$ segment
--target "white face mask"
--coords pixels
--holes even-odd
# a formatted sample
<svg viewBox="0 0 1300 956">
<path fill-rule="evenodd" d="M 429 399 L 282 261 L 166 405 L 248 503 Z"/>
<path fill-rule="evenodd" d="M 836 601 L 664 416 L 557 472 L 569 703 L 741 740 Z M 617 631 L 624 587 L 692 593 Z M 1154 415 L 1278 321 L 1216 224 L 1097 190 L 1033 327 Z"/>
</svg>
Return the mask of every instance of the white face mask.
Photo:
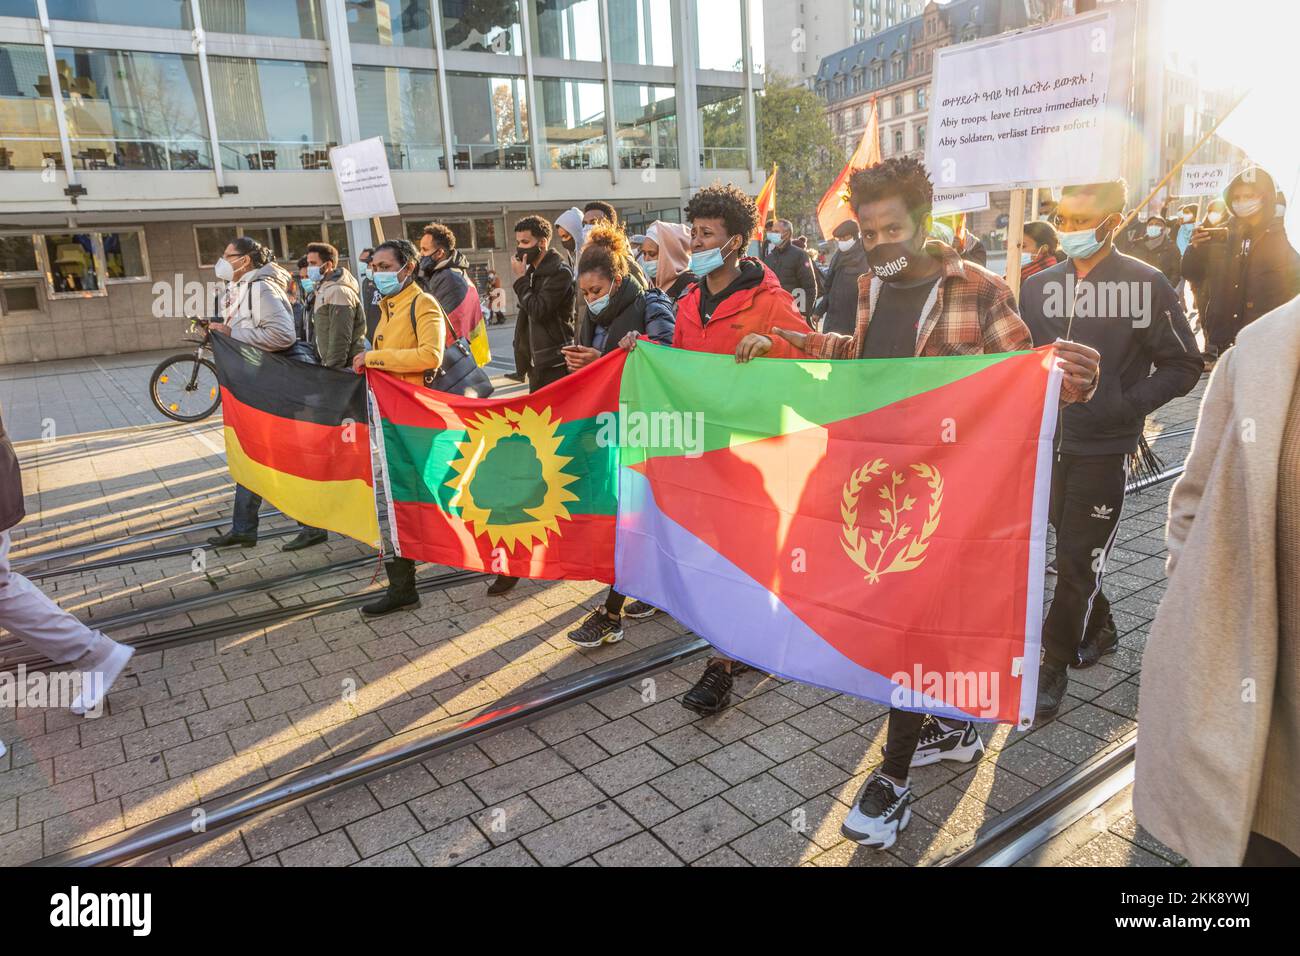
<svg viewBox="0 0 1300 956">
<path fill-rule="evenodd" d="M 1160 225 L 1148 225 L 1146 229 L 1146 235 L 1151 238 L 1159 238 L 1164 232 L 1164 227 Z"/>
<path fill-rule="evenodd" d="M 214 266 L 214 271 L 217 278 L 223 281 L 228 282 L 232 281 L 234 277 L 233 265 L 224 257 L 217 260 Z"/>
<path fill-rule="evenodd" d="M 1241 200 L 1235 201 L 1232 205 L 1232 211 L 1237 217 L 1248 218 L 1254 216 L 1262 207 L 1263 203 L 1260 198 L 1253 198 L 1248 200 Z"/>
<path fill-rule="evenodd" d="M 858 244 L 858 239 L 849 239 L 837 240 L 837 245 L 840 251 L 845 252 L 850 251 L 854 245 Z"/>
<path fill-rule="evenodd" d="M 1213 211 L 1208 213 L 1206 219 L 1212 225 L 1216 225 L 1222 221 L 1223 215 L 1220 211 Z"/>
</svg>

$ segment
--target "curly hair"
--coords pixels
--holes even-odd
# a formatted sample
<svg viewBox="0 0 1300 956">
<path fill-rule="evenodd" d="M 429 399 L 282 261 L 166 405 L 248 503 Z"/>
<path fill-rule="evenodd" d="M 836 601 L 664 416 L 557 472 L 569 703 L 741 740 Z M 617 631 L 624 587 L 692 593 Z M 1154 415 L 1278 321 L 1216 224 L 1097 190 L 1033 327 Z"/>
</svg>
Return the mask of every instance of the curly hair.
<svg viewBox="0 0 1300 956">
<path fill-rule="evenodd" d="M 914 223 L 919 226 L 930 213 L 933 203 L 933 187 L 924 163 L 912 157 L 905 156 L 890 158 L 876 165 L 853 171 L 849 181 L 850 203 L 855 217 L 861 205 L 893 197 L 901 198 Z"/>
<path fill-rule="evenodd" d="M 719 219 L 724 222 L 729 235 L 749 235 L 756 227 L 758 220 L 757 208 L 753 199 L 733 184 L 714 183 L 703 188 L 690 199 L 685 208 L 685 216 L 688 222 L 693 222 L 697 219 Z"/>
<path fill-rule="evenodd" d="M 600 211 L 611 224 L 618 224 L 618 216 L 616 210 L 610 203 L 603 201 L 591 201 L 586 204 L 583 209 L 584 214 L 588 212 L 596 211 Z"/>
<path fill-rule="evenodd" d="M 549 240 L 552 235 L 552 228 L 550 223 L 542 217 L 535 215 L 528 215 L 518 220 L 514 226 L 514 232 L 530 232 L 537 240 Z"/>
<path fill-rule="evenodd" d="M 620 281 L 627 276 L 630 247 L 626 236 L 619 228 L 606 223 L 597 225 L 591 230 L 579 260 L 577 271 L 578 275 L 590 272 L 596 272 L 612 282 Z"/>
<path fill-rule="evenodd" d="M 435 245 L 444 249 L 449 253 L 454 252 L 456 248 L 456 238 L 454 232 L 443 223 L 433 222 L 424 227 L 423 234 L 430 237 Z"/>
<path fill-rule="evenodd" d="M 307 244 L 306 253 L 316 253 L 322 262 L 332 262 L 337 263 L 339 260 L 339 253 L 337 248 L 330 243 L 322 242 L 315 242 Z"/>
</svg>

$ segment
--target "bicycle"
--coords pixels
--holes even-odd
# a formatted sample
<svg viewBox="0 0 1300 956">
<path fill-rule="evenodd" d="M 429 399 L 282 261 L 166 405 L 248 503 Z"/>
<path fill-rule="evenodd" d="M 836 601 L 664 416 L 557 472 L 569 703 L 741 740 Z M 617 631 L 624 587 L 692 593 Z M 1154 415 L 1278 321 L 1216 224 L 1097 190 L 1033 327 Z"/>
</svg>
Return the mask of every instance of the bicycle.
<svg viewBox="0 0 1300 956">
<path fill-rule="evenodd" d="M 155 369 L 150 379 L 150 397 L 158 411 L 171 420 L 184 423 L 198 422 L 211 416 L 220 405 L 221 399 L 215 364 L 209 356 L 209 320 L 200 318 L 191 319 L 189 331 L 194 332 L 198 327 L 204 331 L 201 339 L 186 339 L 197 346 L 193 353 L 180 353 L 164 359 Z"/>
</svg>

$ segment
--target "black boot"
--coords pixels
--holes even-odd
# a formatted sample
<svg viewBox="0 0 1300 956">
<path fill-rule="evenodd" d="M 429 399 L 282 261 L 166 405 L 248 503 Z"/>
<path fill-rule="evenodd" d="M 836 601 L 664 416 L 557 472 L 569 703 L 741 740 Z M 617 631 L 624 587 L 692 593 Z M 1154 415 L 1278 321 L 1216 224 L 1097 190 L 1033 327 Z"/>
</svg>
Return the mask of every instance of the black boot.
<svg viewBox="0 0 1300 956">
<path fill-rule="evenodd" d="M 292 552 L 325 543 L 328 539 L 328 534 L 325 530 L 304 528 L 293 538 L 282 546 L 282 551 Z"/>
<path fill-rule="evenodd" d="M 419 606 L 420 600 L 415 584 L 415 565 L 413 561 L 399 558 L 385 563 L 388 579 L 388 586 L 384 595 L 377 600 L 361 607 L 361 612 L 368 617 L 380 616 L 408 608 Z"/>
<path fill-rule="evenodd" d="M 1068 683 L 1068 669 L 1049 660 L 1044 660 L 1039 671 L 1036 717 L 1041 718 L 1053 717 L 1058 712 L 1066 694 Z"/>
<path fill-rule="evenodd" d="M 207 538 L 207 544 L 212 547 L 225 547 L 238 545 L 247 548 L 254 547 L 257 542 L 257 533 L 237 533 L 232 530 L 226 533 Z"/>
<path fill-rule="evenodd" d="M 709 662 L 701 679 L 681 699 L 682 706 L 699 714 L 707 716 L 717 713 L 729 704 L 734 681 L 731 662 L 719 660 Z"/>
<path fill-rule="evenodd" d="M 497 596 L 507 592 L 517 585 L 519 578 L 505 575 L 498 575 L 495 579 L 488 587 L 486 593 L 490 596 Z"/>
<path fill-rule="evenodd" d="M 1074 667 L 1080 669 L 1090 667 L 1098 663 L 1101 657 L 1115 652 L 1119 643 L 1117 629 L 1112 618 L 1108 616 L 1107 620 L 1093 632 L 1085 636 L 1079 647 Z"/>
</svg>

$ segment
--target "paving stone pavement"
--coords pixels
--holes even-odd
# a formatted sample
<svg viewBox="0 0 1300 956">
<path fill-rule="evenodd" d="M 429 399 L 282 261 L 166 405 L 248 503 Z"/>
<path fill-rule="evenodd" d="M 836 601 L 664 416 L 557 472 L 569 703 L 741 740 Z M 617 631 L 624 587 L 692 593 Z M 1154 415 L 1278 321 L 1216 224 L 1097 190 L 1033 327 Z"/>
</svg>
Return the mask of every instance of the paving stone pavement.
<svg viewBox="0 0 1300 956">
<path fill-rule="evenodd" d="M 1149 625 L 1162 594 L 1167 483 L 1129 497 L 1106 579 L 1122 646 L 1093 669 L 1071 672 L 1070 696 L 1059 717 L 1024 734 L 1003 725 L 982 729 L 988 753 L 977 765 L 935 765 L 914 772 L 915 810 L 911 825 L 889 852 L 865 850 L 841 838 L 839 827 L 858 788 L 882 758 L 885 706 L 753 672 L 738 677 L 735 707 L 701 719 L 678 703 L 705 666 L 699 660 L 437 758 L 407 765 L 363 785 L 333 790 L 289 812 L 268 815 L 206 842 L 139 861 L 142 865 L 697 865 L 907 866 L 1013 806 L 1135 728 L 1140 661 Z M 420 608 L 369 622 L 354 611 L 313 615 L 234 635 L 137 655 L 99 720 L 38 708 L 0 710 L 0 734 L 11 750 L 0 762 L 0 866 L 37 859 L 496 701 L 507 694 L 674 637 L 683 629 L 665 615 L 628 623 L 623 642 L 590 651 L 574 648 L 564 636 L 604 594 L 594 582 L 525 582 L 504 598 L 488 598 L 480 582 L 427 593 Z M 71 516 L 91 528 L 123 520 L 122 501 L 153 494 L 153 473 L 175 461 L 175 481 L 210 472 L 203 513 L 220 516 L 229 487 L 218 461 L 206 460 L 183 429 L 165 425 L 143 449 L 92 444 L 32 457 L 24 487 L 31 495 L 82 483 L 85 497 L 39 498 L 25 541 Z M 199 584 L 187 561 L 168 560 L 51 580 L 53 594 L 87 616 L 168 604 Z M 1041 864 L 1091 865 L 1176 859 L 1119 812 L 1091 837 L 1042 855 Z M 350 554 L 348 541 L 290 556 L 271 543 L 216 558 L 206 573 L 225 583 L 273 578 Z M 373 571 L 316 578 L 311 588 L 273 590 L 208 610 L 215 615 L 368 587 Z M 1181 429 L 1194 423 L 1200 389 L 1156 415 L 1152 431 Z M 1155 444 L 1167 462 L 1181 462 L 1190 440 L 1188 435 Z M 41 547 L 68 543 L 53 535 Z"/>
</svg>

